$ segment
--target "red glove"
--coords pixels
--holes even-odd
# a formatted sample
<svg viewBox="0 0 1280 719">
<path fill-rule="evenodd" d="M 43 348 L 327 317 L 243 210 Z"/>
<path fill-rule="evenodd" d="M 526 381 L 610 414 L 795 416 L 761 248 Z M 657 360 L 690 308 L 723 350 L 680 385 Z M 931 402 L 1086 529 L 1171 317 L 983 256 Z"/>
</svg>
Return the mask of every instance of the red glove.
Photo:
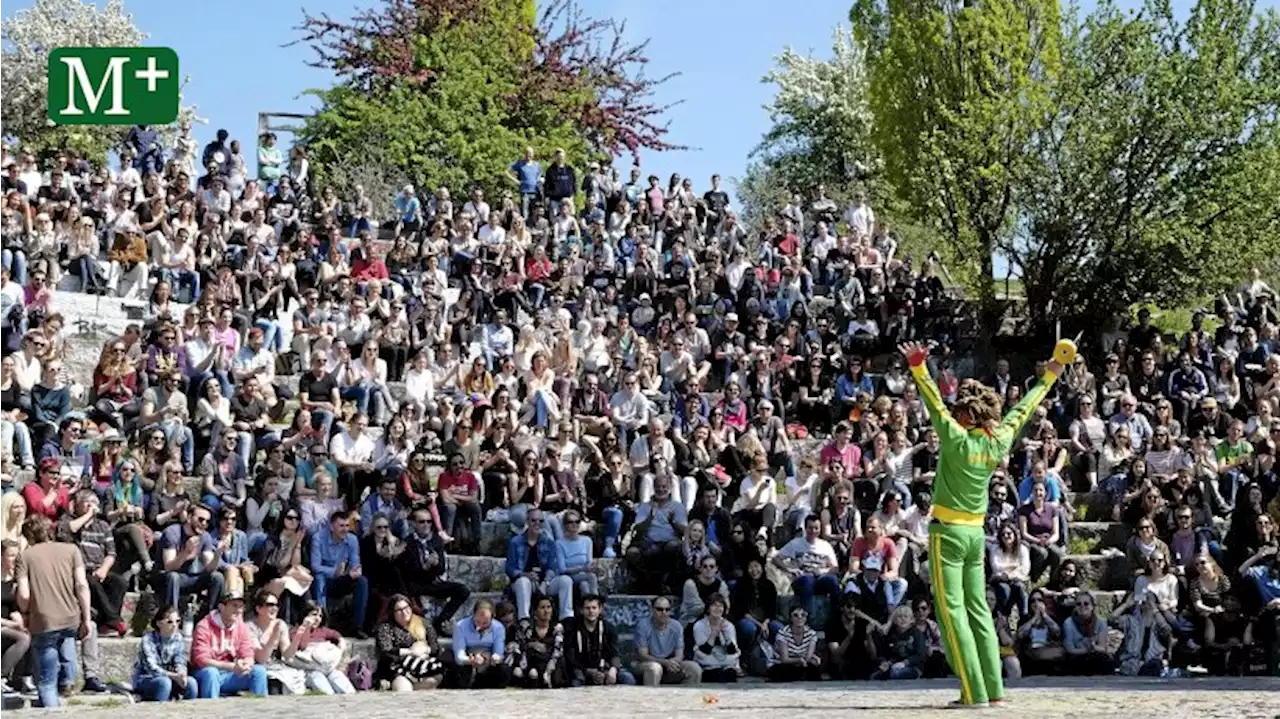
<svg viewBox="0 0 1280 719">
<path fill-rule="evenodd" d="M 910 366 L 914 367 L 924 364 L 928 355 L 928 351 L 922 347 L 914 351 L 907 356 L 907 359 Z"/>
</svg>

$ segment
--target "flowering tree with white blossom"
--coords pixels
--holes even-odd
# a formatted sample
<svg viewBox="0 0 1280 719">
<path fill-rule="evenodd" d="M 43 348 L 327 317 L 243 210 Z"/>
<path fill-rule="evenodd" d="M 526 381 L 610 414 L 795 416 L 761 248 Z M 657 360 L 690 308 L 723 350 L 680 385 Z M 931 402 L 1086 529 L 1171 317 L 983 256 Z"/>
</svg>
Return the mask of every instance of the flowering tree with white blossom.
<svg viewBox="0 0 1280 719">
<path fill-rule="evenodd" d="M 3 89 L 2 122 L 5 136 L 16 138 L 23 150 L 42 155 L 69 148 L 94 161 L 103 161 L 107 152 L 122 145 L 129 127 L 88 125 L 74 126 L 56 126 L 47 119 L 47 62 L 51 50 L 60 47 L 133 47 L 143 45 L 148 36 L 135 26 L 132 16 L 125 12 L 122 0 L 109 0 L 99 8 L 93 3 L 80 0 L 36 0 L 33 7 L 17 12 L 0 25 L 3 42 L 3 57 L 0 63 L 0 85 Z M 180 109 L 179 121 L 196 122 L 194 106 Z M 171 138 L 166 138 L 165 146 L 171 145 Z"/>
<path fill-rule="evenodd" d="M 818 184 L 823 184 L 829 196 L 844 200 L 855 186 L 863 186 L 873 178 L 879 163 L 870 139 L 873 126 L 865 51 L 847 28 L 837 26 L 833 31 L 832 57 L 828 60 L 802 54 L 787 46 L 775 60 L 775 67 L 761 79 L 778 87 L 775 99 L 765 107 L 773 124 L 754 151 L 746 176 L 739 180 L 737 190 L 746 208 L 748 222 L 753 223 L 777 212 L 793 192 L 809 197 Z"/>
</svg>

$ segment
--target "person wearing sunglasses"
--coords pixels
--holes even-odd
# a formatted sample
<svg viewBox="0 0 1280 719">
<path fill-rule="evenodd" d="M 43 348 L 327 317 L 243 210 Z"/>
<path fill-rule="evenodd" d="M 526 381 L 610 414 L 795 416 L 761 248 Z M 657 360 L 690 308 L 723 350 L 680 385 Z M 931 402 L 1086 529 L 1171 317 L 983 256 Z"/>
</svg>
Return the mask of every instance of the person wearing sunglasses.
<svg viewBox="0 0 1280 719">
<path fill-rule="evenodd" d="M 181 614 L 177 606 L 163 605 L 152 618 L 151 629 L 143 637 L 133 666 L 132 683 L 134 691 L 144 701 L 165 702 L 181 698 L 190 700 L 198 698 L 198 684 L 196 679 L 188 674 L 187 645 L 180 630 Z"/>
</svg>

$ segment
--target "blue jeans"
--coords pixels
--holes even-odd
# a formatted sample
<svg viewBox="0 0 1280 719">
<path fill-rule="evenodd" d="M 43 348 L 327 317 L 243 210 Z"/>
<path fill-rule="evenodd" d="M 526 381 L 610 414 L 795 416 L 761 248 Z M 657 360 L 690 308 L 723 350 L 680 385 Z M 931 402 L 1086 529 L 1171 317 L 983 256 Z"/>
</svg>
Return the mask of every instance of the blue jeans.
<svg viewBox="0 0 1280 719">
<path fill-rule="evenodd" d="M 621 534 L 622 527 L 625 516 L 623 509 L 615 506 L 610 506 L 602 510 L 602 516 L 604 523 L 604 538 L 606 547 L 612 547 L 618 540 Z"/>
<path fill-rule="evenodd" d="M 806 611 L 810 616 L 814 616 L 814 594 L 820 594 L 828 596 L 839 593 L 840 589 L 840 579 L 835 573 L 828 573 L 820 576 L 816 576 L 808 574 L 802 575 L 793 580 L 792 587 L 796 600 Z"/>
<path fill-rule="evenodd" d="M 736 622 L 736 627 L 740 645 L 745 651 L 755 646 L 760 631 L 757 623 L 744 617 Z M 783 627 L 782 623 L 772 618 L 767 621 L 770 631 L 770 636 L 776 636 L 777 632 Z"/>
<path fill-rule="evenodd" d="M 191 298 L 190 303 L 194 303 L 200 298 L 201 280 L 198 272 L 187 270 L 178 270 L 163 268 L 159 270 L 160 279 L 168 282 L 173 289 L 175 297 L 179 294 L 180 286 L 185 283 L 191 287 Z"/>
<path fill-rule="evenodd" d="M 196 671 L 194 675 L 199 687 L 199 699 L 218 699 L 224 694 L 228 695 L 248 692 L 255 696 L 266 696 L 268 692 L 268 684 L 265 664 L 255 664 L 249 674 L 241 675 L 211 667 L 206 667 Z"/>
<path fill-rule="evenodd" d="M 335 417 L 334 414 L 326 410 L 318 409 L 312 409 L 311 412 L 313 428 L 321 429 L 326 442 L 330 434 Z"/>
<path fill-rule="evenodd" d="M 617 685 L 636 685 L 637 681 L 632 673 L 626 669 L 618 668 L 617 673 Z M 571 681 L 572 686 L 577 687 L 585 686 L 585 682 L 576 678 Z"/>
<path fill-rule="evenodd" d="M 369 585 L 368 578 L 363 575 L 353 580 L 349 576 L 333 577 L 319 572 L 314 578 L 313 589 L 314 598 L 321 607 L 327 607 L 327 602 L 331 595 L 336 598 L 349 594 L 353 594 L 353 620 L 358 628 L 364 628 L 369 596 Z"/>
<path fill-rule="evenodd" d="M 355 400 L 358 411 L 367 415 L 369 409 L 370 393 L 368 388 L 360 386 L 351 386 L 340 389 L 340 398 L 343 400 Z"/>
<path fill-rule="evenodd" d="M 11 279 L 19 285 L 27 285 L 27 280 L 28 268 L 27 259 L 24 251 L 15 249 L 5 248 L 0 254 L 0 263 L 5 269 L 9 269 L 11 274 Z"/>
<path fill-rule="evenodd" d="M 76 646 L 78 628 L 74 627 L 35 634 L 32 639 L 32 649 L 35 657 L 37 673 L 37 692 L 42 705 L 46 708 L 53 708 L 59 706 L 59 686 L 71 686 L 76 681 L 78 665 Z"/>
<path fill-rule="evenodd" d="M 134 680 L 133 685 L 134 692 L 139 695 L 142 701 L 161 702 L 167 702 L 175 699 L 173 681 L 169 676 L 153 676 Z M 190 700 L 197 699 L 199 688 L 198 680 L 193 676 L 187 676 L 185 687 L 180 689 L 180 693 L 183 698 Z"/>
<path fill-rule="evenodd" d="M 254 326 L 263 330 L 264 338 L 264 347 L 278 353 L 284 350 L 283 333 L 280 328 L 279 323 L 264 318 L 260 318 L 254 321 Z"/>
<path fill-rule="evenodd" d="M 12 448 L 12 454 L 22 467 L 34 467 L 34 458 L 31 434 L 29 429 L 25 423 L 5 419 L 0 421 L 0 445 L 6 448 Z"/>
</svg>

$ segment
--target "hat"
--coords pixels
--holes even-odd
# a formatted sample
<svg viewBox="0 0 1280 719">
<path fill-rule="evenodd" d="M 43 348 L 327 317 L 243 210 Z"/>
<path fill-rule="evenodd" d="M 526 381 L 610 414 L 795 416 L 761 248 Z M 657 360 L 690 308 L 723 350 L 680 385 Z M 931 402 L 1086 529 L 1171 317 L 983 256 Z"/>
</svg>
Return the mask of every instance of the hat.
<svg viewBox="0 0 1280 719">
<path fill-rule="evenodd" d="M 883 559 L 878 555 L 869 555 L 862 563 L 862 568 L 865 570 L 871 570 L 880 571 L 883 567 Z"/>
<path fill-rule="evenodd" d="M 1201 408 L 1215 408 L 1219 405 L 1214 397 L 1204 397 L 1201 402 Z"/>
<path fill-rule="evenodd" d="M 222 594 L 218 603 L 221 604 L 232 601 L 245 601 L 245 597 L 243 591 L 237 589 L 227 591 Z"/>
<path fill-rule="evenodd" d="M 213 324 L 214 322 L 213 318 L 208 315 L 203 315 L 198 319 L 198 324 L 202 325 L 205 324 Z"/>
<path fill-rule="evenodd" d="M 641 301 L 651 301 L 651 297 L 649 293 L 643 292 L 638 299 Z"/>
<path fill-rule="evenodd" d="M 112 427 L 109 427 L 100 434 L 100 441 L 102 444 L 118 442 L 124 442 L 125 439 L 118 430 Z"/>
<path fill-rule="evenodd" d="M 725 322 L 738 322 L 739 318 L 736 312 L 728 312 L 724 318 Z"/>
</svg>

